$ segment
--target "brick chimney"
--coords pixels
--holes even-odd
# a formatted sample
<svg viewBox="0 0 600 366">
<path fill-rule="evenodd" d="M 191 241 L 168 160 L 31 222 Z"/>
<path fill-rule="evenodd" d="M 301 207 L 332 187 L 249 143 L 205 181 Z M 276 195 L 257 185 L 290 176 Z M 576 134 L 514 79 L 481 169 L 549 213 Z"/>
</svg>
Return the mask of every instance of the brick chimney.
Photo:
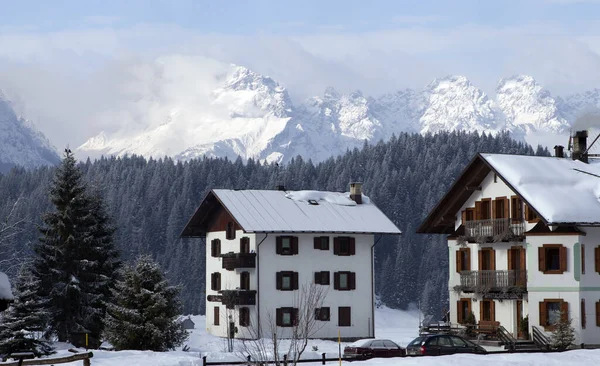
<svg viewBox="0 0 600 366">
<path fill-rule="evenodd" d="M 554 147 L 555 153 L 555 157 L 562 158 L 564 158 L 564 147 L 561 145 L 555 145 Z"/>
<path fill-rule="evenodd" d="M 353 182 L 351 183 L 350 184 L 350 198 L 358 204 L 362 204 L 362 183 L 358 182 Z"/>
<path fill-rule="evenodd" d="M 582 130 L 580 131 L 576 131 L 572 138 L 573 139 L 573 143 L 572 160 L 579 160 L 585 163 L 588 163 L 587 144 L 587 140 L 588 134 L 586 130 Z"/>
</svg>

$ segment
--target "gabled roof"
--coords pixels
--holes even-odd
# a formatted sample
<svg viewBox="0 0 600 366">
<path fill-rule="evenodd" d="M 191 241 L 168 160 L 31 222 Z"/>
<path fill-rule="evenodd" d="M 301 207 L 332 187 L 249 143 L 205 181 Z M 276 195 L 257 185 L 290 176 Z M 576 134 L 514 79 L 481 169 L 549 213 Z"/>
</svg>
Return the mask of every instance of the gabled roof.
<svg viewBox="0 0 600 366">
<path fill-rule="evenodd" d="M 467 187 L 479 186 L 490 171 L 494 171 L 522 200 L 531 207 L 546 225 L 564 225 L 595 226 L 600 225 L 600 167 L 594 164 L 587 164 L 580 161 L 566 158 L 497 154 L 477 154 L 458 178 L 454 184 L 417 230 L 418 233 L 450 233 L 454 232 L 455 215 L 472 193 Z"/>
<path fill-rule="evenodd" d="M 254 233 L 358 233 L 381 234 L 401 234 L 401 231 L 363 194 L 363 204 L 357 204 L 349 198 L 349 193 L 313 191 L 243 190 L 213 189 L 202 202 L 182 232 L 182 237 L 205 237 L 212 215 L 222 206 L 231 215 L 245 232 Z"/>
</svg>

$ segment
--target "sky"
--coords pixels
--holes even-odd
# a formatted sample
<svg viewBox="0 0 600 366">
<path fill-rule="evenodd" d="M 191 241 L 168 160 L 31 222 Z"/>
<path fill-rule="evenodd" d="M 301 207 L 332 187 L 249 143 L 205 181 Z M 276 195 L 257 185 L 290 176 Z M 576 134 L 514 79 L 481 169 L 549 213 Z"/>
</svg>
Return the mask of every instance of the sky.
<svg viewBox="0 0 600 366">
<path fill-rule="evenodd" d="M 328 85 L 347 92 L 357 89 L 374 96 L 408 87 L 420 89 L 437 77 L 453 74 L 464 75 L 492 96 L 498 79 L 516 74 L 529 74 L 556 95 L 563 95 L 600 86 L 600 0 L 406 1 L 401 0 L 361 1 L 350 0 L 230 1 L 172 0 L 0 1 L 0 88 L 24 116 L 34 121 L 42 132 L 57 146 L 78 146 L 101 131 L 118 128 L 120 115 L 141 91 L 152 92 L 147 80 L 156 78 L 156 65 L 184 66 L 194 83 L 212 85 L 216 63 L 226 64 L 235 63 L 272 77 L 288 89 L 295 104 L 311 96 L 320 95 Z M 170 90 L 178 90 L 174 80 Z"/>
</svg>

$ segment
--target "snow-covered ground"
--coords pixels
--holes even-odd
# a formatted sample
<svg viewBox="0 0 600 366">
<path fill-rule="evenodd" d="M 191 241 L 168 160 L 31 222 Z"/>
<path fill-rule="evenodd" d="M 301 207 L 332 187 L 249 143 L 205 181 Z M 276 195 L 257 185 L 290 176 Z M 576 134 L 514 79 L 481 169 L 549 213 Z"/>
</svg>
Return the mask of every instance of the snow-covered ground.
<svg viewBox="0 0 600 366">
<path fill-rule="evenodd" d="M 240 354 L 226 352 L 227 346 L 226 340 L 211 336 L 205 332 L 205 316 L 192 316 L 195 325 L 186 344 L 190 349 L 187 353 L 180 350 L 162 353 L 145 351 L 93 351 L 92 366 L 191 366 L 202 365 L 202 356 L 207 356 L 208 362 L 242 361 Z M 393 366 L 398 365 L 441 366 L 448 365 L 454 366 L 458 364 L 464 366 L 493 365 L 532 365 L 549 366 L 590 365 L 597 364 L 600 357 L 600 350 L 577 350 L 560 353 L 531 353 L 476 355 L 469 354 L 434 357 L 400 358 L 388 359 L 373 359 L 362 362 L 343 362 L 344 365 L 362 366 L 379 365 Z M 417 334 L 417 327 L 419 319 L 417 311 L 400 311 L 383 307 L 376 310 L 376 338 L 385 338 L 393 340 L 402 346 L 406 346 Z M 328 359 L 338 356 L 338 343 L 331 341 L 311 340 L 303 358 L 320 358 L 323 351 Z M 70 355 L 65 346 L 58 351 L 58 356 Z M 241 350 L 242 346 L 241 342 L 237 342 L 234 349 Z M 319 351 L 313 351 L 313 346 L 317 347 Z M 333 365 L 338 361 L 327 363 Z M 309 365 L 314 363 L 305 363 Z"/>
</svg>

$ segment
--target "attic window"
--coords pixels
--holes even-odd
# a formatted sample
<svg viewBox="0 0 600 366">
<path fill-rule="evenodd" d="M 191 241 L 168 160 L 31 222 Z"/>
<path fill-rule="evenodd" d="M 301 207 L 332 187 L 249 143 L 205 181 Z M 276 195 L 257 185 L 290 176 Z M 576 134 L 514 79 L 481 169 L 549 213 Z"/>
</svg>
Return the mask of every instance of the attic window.
<svg viewBox="0 0 600 366">
<path fill-rule="evenodd" d="M 311 205 L 318 205 L 320 204 L 316 201 L 318 200 L 313 199 L 309 199 L 308 202 Z"/>
</svg>

